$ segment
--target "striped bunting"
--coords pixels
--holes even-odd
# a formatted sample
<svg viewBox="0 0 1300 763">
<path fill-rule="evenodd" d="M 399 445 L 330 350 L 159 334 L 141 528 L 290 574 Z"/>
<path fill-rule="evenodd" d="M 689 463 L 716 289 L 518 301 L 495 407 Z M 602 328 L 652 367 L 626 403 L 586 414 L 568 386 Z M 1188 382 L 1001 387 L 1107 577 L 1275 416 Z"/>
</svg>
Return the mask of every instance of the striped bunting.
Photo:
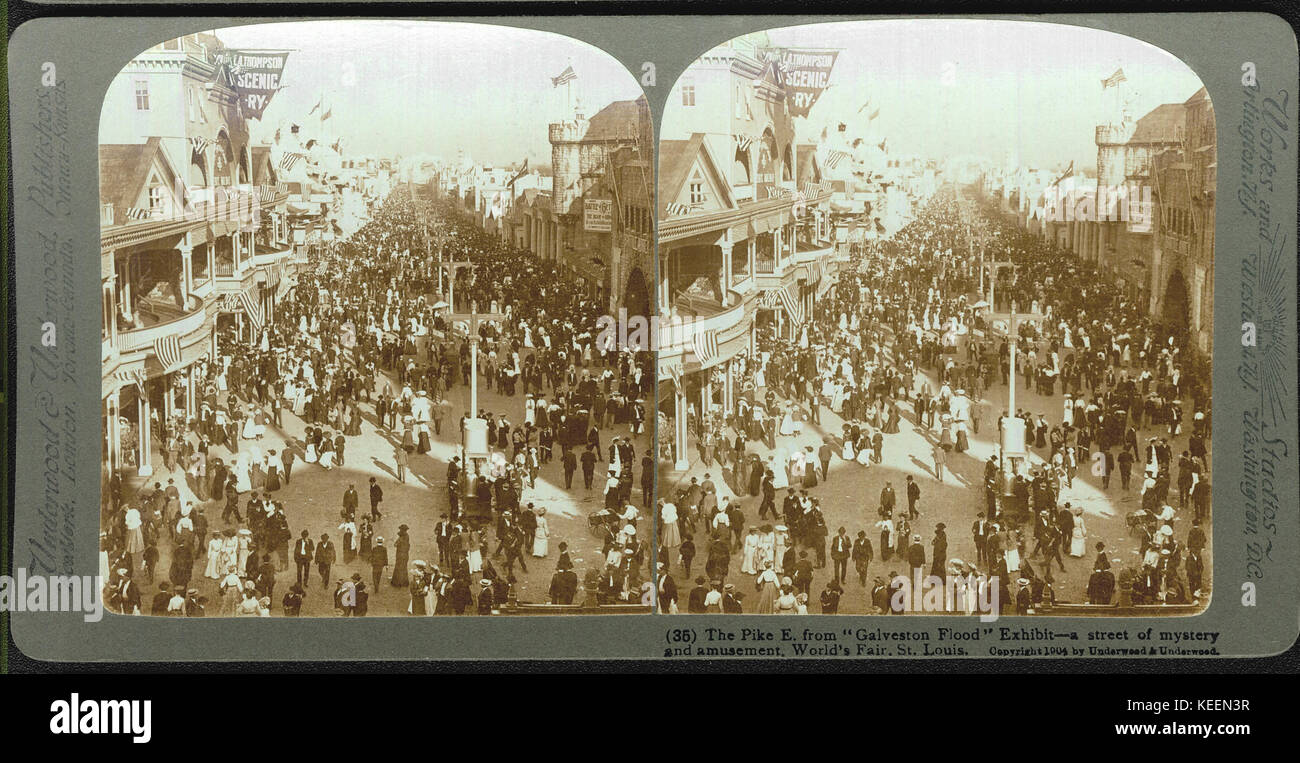
<svg viewBox="0 0 1300 763">
<path fill-rule="evenodd" d="M 272 202 L 277 194 L 277 188 L 272 185 L 259 185 L 259 201 L 264 204 L 268 204 Z"/>
<path fill-rule="evenodd" d="M 282 158 L 280 162 L 280 167 L 282 170 L 289 171 L 298 163 L 298 161 L 304 158 L 303 154 L 295 152 L 287 152 Z"/>
<path fill-rule="evenodd" d="M 139 390 L 143 391 L 146 378 L 146 372 L 142 369 L 116 371 L 114 374 L 115 379 L 124 384 L 134 384 Z"/>
<path fill-rule="evenodd" d="M 669 216 L 677 216 L 689 214 L 691 209 L 688 205 L 677 203 L 668 203 L 665 208 L 666 214 Z"/>
<path fill-rule="evenodd" d="M 136 221 L 149 219 L 150 215 L 150 210 L 143 208 L 135 207 L 131 207 L 126 210 L 126 217 L 130 220 Z"/>
<path fill-rule="evenodd" d="M 788 317 L 796 326 L 805 322 L 802 308 L 798 301 L 791 295 L 787 286 L 765 290 L 759 295 L 759 306 L 768 309 L 775 309 L 779 306 L 784 308 Z"/>
<path fill-rule="evenodd" d="M 790 196 L 794 193 L 790 190 L 779 186 L 767 186 L 767 198 L 785 198 Z"/>
<path fill-rule="evenodd" d="M 669 374 L 673 381 L 678 393 L 681 394 L 683 390 L 681 381 L 682 373 L 682 366 L 679 364 L 671 364 L 668 368 Z"/>
<path fill-rule="evenodd" d="M 770 289 L 761 292 L 758 298 L 758 303 L 761 308 L 775 310 L 781 306 L 781 301 L 778 293 L 779 289 Z"/>
<path fill-rule="evenodd" d="M 165 373 L 170 372 L 182 363 L 181 349 L 178 338 L 173 335 L 159 337 L 153 341 L 154 351 Z"/>
<path fill-rule="evenodd" d="M 246 314 L 251 323 L 255 333 L 260 331 L 262 327 L 262 318 L 261 311 L 249 291 L 241 291 L 238 296 Z"/>
<path fill-rule="evenodd" d="M 733 137 L 736 142 L 738 149 L 743 152 L 748 151 L 749 147 L 754 143 L 757 138 L 755 136 L 746 134 L 734 134 Z"/>
<path fill-rule="evenodd" d="M 826 163 L 827 168 L 835 169 L 842 160 L 852 157 L 849 153 L 833 149 L 828 152 Z"/>
<path fill-rule="evenodd" d="M 189 141 L 193 153 L 200 154 L 204 152 L 210 143 L 208 139 L 204 137 L 190 137 Z"/>
<path fill-rule="evenodd" d="M 718 353 L 717 333 L 713 328 L 697 332 L 693 337 L 693 349 L 702 366 L 706 367 L 717 359 Z"/>
</svg>

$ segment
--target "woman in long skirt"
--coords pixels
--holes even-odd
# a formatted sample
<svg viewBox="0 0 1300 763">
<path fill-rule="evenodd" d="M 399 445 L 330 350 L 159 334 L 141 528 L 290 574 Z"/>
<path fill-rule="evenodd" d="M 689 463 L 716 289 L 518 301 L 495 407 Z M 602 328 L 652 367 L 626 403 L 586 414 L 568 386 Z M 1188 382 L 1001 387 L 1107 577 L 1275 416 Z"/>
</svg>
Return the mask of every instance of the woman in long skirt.
<svg viewBox="0 0 1300 763">
<path fill-rule="evenodd" d="M 223 544 L 221 536 L 217 533 L 213 533 L 207 547 L 207 563 L 205 569 L 204 576 L 213 580 L 218 580 L 222 577 L 221 554 Z"/>
<path fill-rule="evenodd" d="M 481 542 L 477 533 L 471 530 L 465 533 L 465 541 L 466 557 L 470 574 L 474 574 L 482 571 L 482 561 Z"/>
<path fill-rule="evenodd" d="M 660 525 L 659 545 L 664 548 L 675 548 L 681 544 L 681 537 L 678 522 L 678 513 L 676 505 L 669 502 L 661 502 L 659 514 Z"/>
<path fill-rule="evenodd" d="M 395 546 L 395 555 L 391 580 L 391 585 L 395 587 L 404 588 L 409 585 L 407 564 L 409 560 L 410 542 L 407 525 L 403 524 L 398 528 L 398 536 Z"/>
<path fill-rule="evenodd" d="M 546 515 L 546 509 L 542 507 L 536 510 L 536 529 L 534 535 L 534 539 L 532 555 L 537 558 L 545 558 L 548 553 L 549 525 Z"/>
<path fill-rule="evenodd" d="M 759 545 L 759 533 L 756 527 L 750 526 L 744 542 L 741 569 L 742 573 L 750 575 L 756 574 L 758 571 L 755 566 L 758 555 Z"/>
<path fill-rule="evenodd" d="M 773 563 L 769 561 L 765 565 L 764 571 L 757 576 L 756 585 L 758 593 L 756 606 L 754 612 L 761 614 L 772 614 L 775 610 L 775 603 L 778 596 L 778 582 L 776 573 L 773 568 Z"/>
</svg>

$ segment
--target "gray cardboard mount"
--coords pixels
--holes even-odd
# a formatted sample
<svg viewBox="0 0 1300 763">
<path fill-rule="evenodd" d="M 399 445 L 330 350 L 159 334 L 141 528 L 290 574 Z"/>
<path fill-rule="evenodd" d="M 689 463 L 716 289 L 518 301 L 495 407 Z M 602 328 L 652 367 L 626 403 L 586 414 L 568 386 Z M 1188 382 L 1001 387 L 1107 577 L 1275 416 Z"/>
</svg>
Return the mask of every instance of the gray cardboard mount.
<svg viewBox="0 0 1300 763">
<path fill-rule="evenodd" d="M 826 631 L 855 655 L 859 644 L 884 645 L 887 656 L 920 658 L 940 647 L 958 646 L 968 656 L 996 656 L 1008 647 L 1042 645 L 1086 650 L 1091 631 L 1127 634 L 1129 644 L 1175 646 L 1159 635 L 1179 632 L 1203 639 L 1178 642 L 1232 656 L 1263 656 L 1285 651 L 1300 633 L 1300 589 L 1295 585 L 1300 539 L 1297 480 L 1295 289 L 1297 49 L 1291 29 L 1279 17 L 1257 13 L 982 16 L 1070 24 L 1113 31 L 1149 42 L 1176 55 L 1200 76 L 1214 103 L 1219 132 L 1215 292 L 1214 595 L 1208 611 L 1195 617 L 1147 619 L 1004 618 L 990 627 L 959 617 L 811 617 L 797 622 L 761 616 L 667 616 L 189 620 L 106 615 L 100 623 L 85 623 L 79 613 L 11 613 L 13 640 L 28 657 L 52 661 L 663 658 L 672 646 L 706 643 L 706 626 L 736 635 L 729 645 L 776 645 L 787 658 L 800 634 L 783 640 L 782 628 Z M 13 567 L 51 563 L 60 574 L 96 575 L 99 514 L 100 361 L 93 340 L 99 321 L 99 273 L 90 256 L 98 242 L 97 122 L 105 89 L 117 71 L 142 49 L 188 32 L 289 19 L 61 17 L 31 20 L 15 30 L 9 49 L 17 311 L 15 327 L 17 431 Z M 644 62 L 654 63 L 656 84 L 645 88 L 657 123 L 674 79 L 702 52 L 741 33 L 791 25 L 872 17 L 833 16 L 553 17 L 436 19 L 517 26 L 565 34 L 603 48 L 640 79 Z M 1284 122 L 1273 128 L 1273 190 L 1259 188 L 1249 213 L 1238 197 L 1244 182 L 1259 186 L 1261 117 L 1244 127 L 1243 65 L 1253 63 L 1259 84 L 1249 101 L 1278 100 Z M 878 628 L 928 633 L 928 641 L 870 640 Z M 50 320 L 59 328 L 56 348 L 41 347 L 41 325 Z M 977 632 L 973 641 L 944 641 L 940 628 Z M 1257 346 L 1243 347 L 1241 326 L 1248 321 L 1258 328 Z M 1242 177 L 1247 136 L 1257 148 L 1250 176 Z M 41 85 L 44 63 L 56 65 L 57 87 Z M 1027 640 L 1004 642 L 1000 628 L 1025 632 Z M 771 636 L 773 641 L 742 640 L 741 628 Z M 1262 234 L 1258 219 L 1266 208 L 1272 215 Z M 1077 632 L 1078 642 L 1056 637 Z"/>
</svg>

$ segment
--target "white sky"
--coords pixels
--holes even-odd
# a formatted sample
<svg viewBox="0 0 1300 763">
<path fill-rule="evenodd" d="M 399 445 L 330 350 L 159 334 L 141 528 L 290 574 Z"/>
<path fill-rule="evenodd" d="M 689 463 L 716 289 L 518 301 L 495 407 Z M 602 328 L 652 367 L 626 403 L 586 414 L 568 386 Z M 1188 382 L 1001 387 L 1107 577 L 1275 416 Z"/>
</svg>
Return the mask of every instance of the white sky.
<svg viewBox="0 0 1300 763">
<path fill-rule="evenodd" d="M 870 131 L 881 139 L 887 137 L 890 153 L 934 157 L 969 154 L 1033 167 L 1062 168 L 1073 159 L 1079 169 L 1095 167 L 1094 127 L 1116 108 L 1115 87 L 1103 93 L 1100 82 L 1121 67 L 1127 79 L 1122 87 L 1136 119 L 1161 103 L 1183 102 L 1202 86 L 1198 77 L 1175 57 L 1145 42 L 1099 30 L 1035 22 L 936 19 L 843 22 L 776 29 L 768 33 L 774 45 L 816 48 L 842 48 L 831 75 L 831 84 L 798 129 L 814 138 L 824 125 L 866 118 L 856 112 L 869 98 L 882 108 Z"/>
<path fill-rule="evenodd" d="M 554 89 L 550 80 L 571 64 L 578 76 L 572 95 L 581 100 L 589 116 L 612 101 L 638 98 L 642 93 L 636 80 L 618 61 L 593 46 L 554 34 L 481 24 L 387 20 L 351 20 L 279 23 L 217 29 L 215 33 L 228 48 L 291 49 L 282 78 L 285 87 L 274 96 L 263 117 L 261 130 L 252 120 L 254 139 L 269 138 L 282 122 L 304 120 L 323 92 L 333 114 L 324 127 L 329 138 L 342 137 L 344 154 L 410 155 L 425 154 L 451 159 L 462 146 L 477 162 L 514 163 L 528 156 L 534 164 L 550 162 L 547 123 L 559 119 L 564 110 L 564 85 Z M 318 113 L 304 124 L 315 130 Z"/>
</svg>

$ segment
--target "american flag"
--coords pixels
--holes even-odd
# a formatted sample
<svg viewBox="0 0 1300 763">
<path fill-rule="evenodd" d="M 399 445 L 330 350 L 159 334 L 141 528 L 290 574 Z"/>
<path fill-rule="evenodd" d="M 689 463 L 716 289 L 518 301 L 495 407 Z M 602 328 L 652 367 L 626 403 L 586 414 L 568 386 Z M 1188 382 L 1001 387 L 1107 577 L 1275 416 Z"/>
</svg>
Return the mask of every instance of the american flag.
<svg viewBox="0 0 1300 763">
<path fill-rule="evenodd" d="M 560 75 L 551 78 L 554 87 L 569 83 L 577 78 L 572 66 L 570 64 Z"/>
<path fill-rule="evenodd" d="M 1107 78 L 1102 80 L 1102 89 L 1105 90 L 1111 87 L 1117 86 L 1127 80 L 1121 68 Z"/>
<path fill-rule="evenodd" d="M 280 162 L 280 168 L 286 171 L 290 171 L 304 155 L 296 152 L 287 152 L 282 158 Z"/>
<path fill-rule="evenodd" d="M 160 364 L 166 372 L 170 372 L 182 362 L 182 356 L 178 338 L 173 335 L 157 337 L 154 342 L 154 350 Z"/>
<path fill-rule="evenodd" d="M 718 354 L 718 347 L 716 330 L 707 329 L 697 332 L 693 337 L 693 349 L 702 366 L 707 366 L 715 360 Z"/>
</svg>

